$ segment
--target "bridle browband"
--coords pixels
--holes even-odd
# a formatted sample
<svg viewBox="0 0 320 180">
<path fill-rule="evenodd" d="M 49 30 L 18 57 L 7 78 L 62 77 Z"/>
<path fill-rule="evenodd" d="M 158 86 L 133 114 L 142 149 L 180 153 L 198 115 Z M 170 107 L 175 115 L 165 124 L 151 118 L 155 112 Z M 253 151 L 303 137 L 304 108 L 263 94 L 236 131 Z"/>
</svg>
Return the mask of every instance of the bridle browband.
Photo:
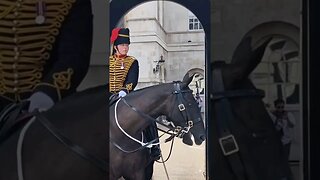
<svg viewBox="0 0 320 180">
<path fill-rule="evenodd" d="M 236 121 L 234 117 L 231 105 L 229 100 L 230 98 L 249 97 L 264 97 L 264 91 L 257 89 L 250 89 L 230 90 L 226 91 L 224 88 L 224 84 L 221 69 L 213 69 L 213 93 L 209 96 L 214 103 L 214 107 L 218 113 L 216 113 L 217 121 L 218 136 L 219 144 L 224 155 L 227 158 L 231 168 L 239 180 L 245 180 L 246 178 L 245 169 L 243 163 L 240 158 L 239 151 L 239 147 L 237 143 L 236 139 L 232 132 L 231 132 L 229 127 L 230 123 L 234 123 Z"/>
<path fill-rule="evenodd" d="M 125 98 L 118 99 L 118 103 L 120 100 L 123 102 L 134 111 L 144 118 L 144 119 L 158 123 L 164 126 L 170 130 L 164 133 L 171 134 L 171 136 L 164 142 L 166 142 L 173 139 L 174 137 L 178 137 L 182 138 L 184 134 L 188 133 L 191 128 L 192 128 L 194 124 L 201 122 L 201 119 L 199 118 L 195 121 L 189 120 L 189 117 L 187 112 L 186 111 L 187 108 L 183 102 L 184 97 L 183 99 L 182 93 L 192 93 L 192 90 L 188 89 L 189 90 L 181 90 L 180 81 L 175 81 L 173 82 L 174 90 L 171 95 L 177 95 L 178 107 L 179 110 L 183 118 L 186 122 L 186 126 L 175 126 L 172 122 L 171 125 L 173 126 L 168 126 L 168 125 L 161 122 L 147 114 L 139 110 L 133 106 L 128 103 Z M 123 152 L 128 153 L 133 153 L 156 144 L 152 144 L 154 142 L 160 138 L 161 136 L 158 138 L 156 138 L 149 142 L 145 143 L 144 143 L 140 141 L 141 146 L 138 148 L 134 150 L 126 150 L 116 143 L 116 142 L 112 141 L 112 144 L 116 147 Z M 131 135 L 126 135 L 131 139 L 132 139 Z M 134 139 L 135 142 L 139 141 L 140 140 Z M 118 128 L 122 129 L 120 126 Z"/>
</svg>

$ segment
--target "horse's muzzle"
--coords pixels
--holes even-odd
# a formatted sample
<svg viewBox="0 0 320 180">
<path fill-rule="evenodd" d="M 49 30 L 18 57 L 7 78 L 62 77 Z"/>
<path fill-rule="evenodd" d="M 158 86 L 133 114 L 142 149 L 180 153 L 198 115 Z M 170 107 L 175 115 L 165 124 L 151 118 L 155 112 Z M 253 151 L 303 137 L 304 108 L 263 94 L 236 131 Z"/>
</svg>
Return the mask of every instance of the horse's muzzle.
<svg viewBox="0 0 320 180">
<path fill-rule="evenodd" d="M 201 140 L 205 141 L 206 137 L 205 135 L 201 135 L 200 138 Z"/>
</svg>

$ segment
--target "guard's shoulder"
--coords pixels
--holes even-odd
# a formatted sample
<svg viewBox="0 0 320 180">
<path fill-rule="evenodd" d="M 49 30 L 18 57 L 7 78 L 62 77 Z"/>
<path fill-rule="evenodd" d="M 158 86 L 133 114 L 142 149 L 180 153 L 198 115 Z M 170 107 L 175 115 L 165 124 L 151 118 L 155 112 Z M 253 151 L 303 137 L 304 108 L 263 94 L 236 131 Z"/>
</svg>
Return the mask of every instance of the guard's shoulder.
<svg viewBox="0 0 320 180">
<path fill-rule="evenodd" d="M 138 60 L 133 56 L 127 56 L 127 58 L 133 60 Z"/>
<path fill-rule="evenodd" d="M 128 56 L 124 59 L 127 59 L 125 60 L 131 63 L 131 64 L 137 62 L 137 59 L 135 57 L 131 56 Z"/>
</svg>

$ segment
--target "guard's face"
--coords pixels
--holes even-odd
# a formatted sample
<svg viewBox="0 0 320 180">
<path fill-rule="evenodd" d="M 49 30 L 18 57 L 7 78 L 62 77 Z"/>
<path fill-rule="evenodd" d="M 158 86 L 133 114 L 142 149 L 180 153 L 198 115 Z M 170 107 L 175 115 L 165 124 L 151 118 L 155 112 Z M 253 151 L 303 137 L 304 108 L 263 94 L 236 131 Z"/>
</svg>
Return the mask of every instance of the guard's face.
<svg viewBox="0 0 320 180">
<path fill-rule="evenodd" d="M 120 44 L 116 46 L 116 50 L 118 55 L 126 55 L 128 52 L 129 48 L 129 44 Z"/>
</svg>

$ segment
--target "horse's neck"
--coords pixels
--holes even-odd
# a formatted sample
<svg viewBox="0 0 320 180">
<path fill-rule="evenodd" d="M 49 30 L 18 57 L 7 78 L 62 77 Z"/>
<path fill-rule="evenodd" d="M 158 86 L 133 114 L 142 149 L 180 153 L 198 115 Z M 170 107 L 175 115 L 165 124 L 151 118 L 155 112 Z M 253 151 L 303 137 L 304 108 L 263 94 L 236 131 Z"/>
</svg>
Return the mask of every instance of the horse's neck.
<svg viewBox="0 0 320 180">
<path fill-rule="evenodd" d="M 128 101 L 130 105 L 131 105 L 140 111 L 154 118 L 156 118 L 162 114 L 165 107 L 165 101 L 170 94 L 171 93 L 166 92 L 167 90 L 158 85 L 158 88 L 156 88 L 139 92 L 134 95 L 136 96 L 132 96 L 128 97 Z"/>
<path fill-rule="evenodd" d="M 119 101 L 118 105 L 114 105 L 115 111 L 111 111 L 115 114 L 112 114 L 113 118 L 111 119 L 116 119 L 112 126 L 119 126 L 127 132 L 133 135 L 137 135 L 139 136 L 142 131 L 152 122 L 152 118 L 154 119 L 161 115 L 160 107 L 164 100 L 164 96 L 159 95 L 151 93 L 144 93 L 142 92 L 130 97 L 126 97 L 126 102 L 130 105 L 128 105 L 123 102 Z M 119 125 L 115 122 L 118 121 Z M 119 129 L 119 127 L 116 128 Z"/>
<path fill-rule="evenodd" d="M 111 116 L 111 120 L 110 125 L 111 125 L 110 129 L 112 138 L 120 138 L 123 136 L 127 136 L 124 134 L 127 133 L 136 138 L 140 138 L 142 130 L 146 128 L 149 124 L 150 122 L 142 117 L 136 112 L 128 106 L 124 104 L 124 103 L 120 101 L 119 103 L 112 107 L 114 107 L 115 108 L 110 115 Z M 124 131 L 125 133 L 124 133 L 120 131 Z"/>
</svg>

